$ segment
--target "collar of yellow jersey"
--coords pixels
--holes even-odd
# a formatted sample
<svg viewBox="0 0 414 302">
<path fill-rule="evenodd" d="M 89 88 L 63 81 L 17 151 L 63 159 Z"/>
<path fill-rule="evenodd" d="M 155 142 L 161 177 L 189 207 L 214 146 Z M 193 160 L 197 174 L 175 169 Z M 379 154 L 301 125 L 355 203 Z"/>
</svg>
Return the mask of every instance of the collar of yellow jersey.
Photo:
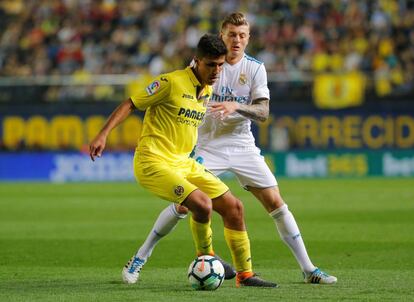
<svg viewBox="0 0 414 302">
<path fill-rule="evenodd" d="M 189 66 L 185 68 L 185 69 L 189 76 L 194 86 L 201 86 L 201 84 L 195 75 L 191 67 Z"/>
</svg>

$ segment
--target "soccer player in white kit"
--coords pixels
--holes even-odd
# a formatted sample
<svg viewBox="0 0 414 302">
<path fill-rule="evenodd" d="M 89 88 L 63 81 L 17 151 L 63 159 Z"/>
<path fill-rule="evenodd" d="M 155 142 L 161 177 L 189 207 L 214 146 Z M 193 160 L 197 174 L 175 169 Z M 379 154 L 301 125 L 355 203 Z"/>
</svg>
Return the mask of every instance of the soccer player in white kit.
<svg viewBox="0 0 414 302">
<path fill-rule="evenodd" d="M 322 271 L 311 262 L 294 217 L 281 197 L 276 179 L 270 170 L 256 145 L 251 129 L 251 120 L 265 121 L 269 114 L 269 102 L 270 98 L 265 67 L 263 63 L 245 54 L 245 49 L 249 40 L 249 24 L 242 13 L 232 13 L 224 19 L 221 30 L 221 36 L 228 49 L 226 60 L 218 81 L 213 85 L 213 95 L 210 101 L 210 109 L 206 115 L 204 124 L 199 128 L 199 137 L 194 156 L 196 160 L 202 163 L 213 173 L 218 176 L 227 171 L 233 172 L 242 186 L 248 190 L 260 201 L 275 223 L 278 232 L 281 238 L 292 251 L 303 273 L 305 283 L 333 284 L 337 282 L 337 278 Z M 145 242 L 134 256 L 140 260 L 140 264 L 133 268 L 127 265 L 123 270 L 123 280 L 128 283 L 135 283 L 143 266 L 151 255 L 153 249 L 159 240 L 173 230 L 179 220 L 185 217 L 188 210 L 182 206 L 171 205 L 161 212 Z M 231 274 L 226 274 L 227 279 L 235 276 Z"/>
</svg>

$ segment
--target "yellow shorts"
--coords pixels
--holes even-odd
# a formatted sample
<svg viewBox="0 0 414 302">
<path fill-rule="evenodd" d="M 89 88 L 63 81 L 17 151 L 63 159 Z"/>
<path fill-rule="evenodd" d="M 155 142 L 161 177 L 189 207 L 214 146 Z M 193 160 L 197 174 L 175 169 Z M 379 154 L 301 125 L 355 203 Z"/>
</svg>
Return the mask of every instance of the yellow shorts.
<svg viewBox="0 0 414 302">
<path fill-rule="evenodd" d="M 220 196 L 230 189 L 217 177 L 200 164 L 191 158 L 186 159 L 178 163 L 170 162 L 158 157 L 140 157 L 136 153 L 134 157 L 134 173 L 137 180 L 142 186 L 159 197 L 166 200 L 177 203 L 182 203 L 190 193 L 197 189 L 199 189 L 213 199 Z"/>
</svg>

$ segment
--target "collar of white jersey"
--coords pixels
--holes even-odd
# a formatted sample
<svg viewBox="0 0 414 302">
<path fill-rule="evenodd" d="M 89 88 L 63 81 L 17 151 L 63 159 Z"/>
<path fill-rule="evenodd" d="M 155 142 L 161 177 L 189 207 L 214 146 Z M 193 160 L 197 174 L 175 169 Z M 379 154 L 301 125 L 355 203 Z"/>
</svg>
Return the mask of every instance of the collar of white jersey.
<svg viewBox="0 0 414 302">
<path fill-rule="evenodd" d="M 242 61 L 246 59 L 246 56 L 249 56 L 245 54 L 247 53 L 244 53 L 240 60 L 237 62 L 233 64 L 229 64 L 226 60 L 225 62 L 224 66 L 225 65 L 230 68 L 234 68 L 242 63 Z"/>
</svg>

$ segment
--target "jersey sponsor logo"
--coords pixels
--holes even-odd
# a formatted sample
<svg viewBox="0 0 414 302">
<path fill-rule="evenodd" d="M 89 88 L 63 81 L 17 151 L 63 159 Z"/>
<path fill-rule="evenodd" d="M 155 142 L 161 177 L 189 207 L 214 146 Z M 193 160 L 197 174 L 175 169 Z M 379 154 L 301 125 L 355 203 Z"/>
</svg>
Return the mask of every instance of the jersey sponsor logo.
<svg viewBox="0 0 414 302">
<path fill-rule="evenodd" d="M 242 74 L 244 73 L 240 74 L 239 79 L 239 84 L 243 85 L 247 84 L 247 78 L 246 74 Z"/>
<path fill-rule="evenodd" d="M 228 86 L 222 86 L 220 90 L 221 95 L 233 95 L 233 91 L 234 89 Z"/>
<path fill-rule="evenodd" d="M 182 98 L 184 98 L 193 100 L 195 98 L 191 95 L 183 93 Z"/>
<path fill-rule="evenodd" d="M 196 110 L 187 109 L 182 107 L 179 109 L 178 116 L 183 116 L 187 118 L 198 120 L 200 121 L 203 120 L 205 114 L 204 112 L 200 112 Z"/>
<path fill-rule="evenodd" d="M 160 82 L 157 80 L 156 80 L 150 84 L 150 85 L 146 87 L 146 91 L 148 95 L 153 95 L 160 87 Z"/>
<path fill-rule="evenodd" d="M 249 104 L 250 102 L 250 97 L 248 96 L 240 96 L 224 95 L 220 95 L 213 93 L 212 98 L 211 96 L 211 101 L 216 102 L 226 102 L 224 101 L 233 102 L 237 102 L 243 104 Z"/>
<path fill-rule="evenodd" d="M 179 185 L 175 187 L 174 192 L 177 196 L 181 196 L 184 192 L 184 187 L 180 185 Z"/>
</svg>

